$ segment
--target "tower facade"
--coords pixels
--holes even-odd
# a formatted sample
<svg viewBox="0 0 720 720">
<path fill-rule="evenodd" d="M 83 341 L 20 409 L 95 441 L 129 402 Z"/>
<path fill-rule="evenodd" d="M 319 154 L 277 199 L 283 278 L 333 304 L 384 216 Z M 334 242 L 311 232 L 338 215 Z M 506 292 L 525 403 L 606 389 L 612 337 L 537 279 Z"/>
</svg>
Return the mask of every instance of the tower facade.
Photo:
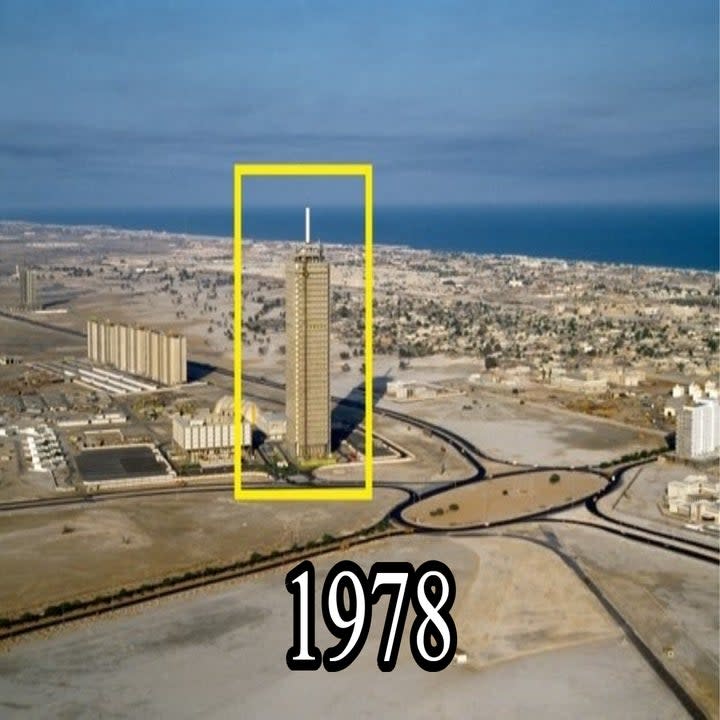
<svg viewBox="0 0 720 720">
<path fill-rule="evenodd" d="M 330 269 L 321 247 L 310 243 L 309 220 L 309 209 L 306 209 L 306 242 L 293 255 L 286 266 L 286 392 L 287 443 L 289 452 L 300 461 L 328 458 L 330 454 L 330 430 L 329 332 L 330 324 Z"/>
<path fill-rule="evenodd" d="M 20 307 L 27 309 L 35 309 L 39 307 L 36 280 L 35 275 L 33 270 L 21 265 L 18 269 L 20 296 Z"/>
<path fill-rule="evenodd" d="M 717 399 L 701 399 L 691 405 L 687 405 L 680 410 L 677 417 L 676 450 L 678 457 L 685 459 L 698 459 L 714 455 L 720 448 L 720 405 Z"/>
</svg>

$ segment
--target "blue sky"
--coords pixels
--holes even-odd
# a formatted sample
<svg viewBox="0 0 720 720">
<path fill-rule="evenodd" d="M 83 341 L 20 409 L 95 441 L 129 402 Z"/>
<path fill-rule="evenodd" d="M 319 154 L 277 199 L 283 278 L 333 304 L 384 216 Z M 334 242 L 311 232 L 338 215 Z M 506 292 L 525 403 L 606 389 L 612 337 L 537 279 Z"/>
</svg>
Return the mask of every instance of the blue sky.
<svg viewBox="0 0 720 720">
<path fill-rule="evenodd" d="M 718 191 L 718 13 L 716 1 L 584 0 L 465 2 L 279 2 L 47 2 L 0 0 L 0 208 L 147 206 L 219 206 L 231 203 L 231 164 L 252 161 L 371 161 L 376 167 L 376 202 L 388 204 L 441 203 L 561 204 L 612 203 L 716 203 Z M 254 193 L 256 202 L 281 201 L 293 191 L 262 183 Z M 337 203 L 355 199 L 357 188 L 339 185 L 329 193 Z"/>
</svg>

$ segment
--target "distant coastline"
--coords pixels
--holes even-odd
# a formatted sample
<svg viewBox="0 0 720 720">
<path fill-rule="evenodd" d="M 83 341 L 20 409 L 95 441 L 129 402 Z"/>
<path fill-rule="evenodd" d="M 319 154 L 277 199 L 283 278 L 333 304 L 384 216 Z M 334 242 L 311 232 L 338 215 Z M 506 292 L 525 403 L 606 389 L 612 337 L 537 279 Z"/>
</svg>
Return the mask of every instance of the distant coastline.
<svg viewBox="0 0 720 720">
<path fill-rule="evenodd" d="M 717 207 L 618 206 L 614 207 L 388 207 L 376 207 L 374 225 L 375 242 L 384 245 L 400 245 L 422 250 L 511 255 L 687 269 L 717 272 L 720 268 L 720 215 Z M 209 236 L 230 237 L 232 233 L 232 212 L 226 208 L 76 209 L 6 211 L 1 213 L 3 219 L 47 224 L 108 226 L 119 229 L 141 230 Z M 303 218 L 297 208 L 263 207 L 246 210 L 244 216 L 245 236 L 255 238 L 284 240 L 301 236 Z M 319 240 L 328 242 L 361 243 L 363 235 L 363 217 L 360 209 L 340 207 L 316 208 L 313 227 Z"/>
</svg>

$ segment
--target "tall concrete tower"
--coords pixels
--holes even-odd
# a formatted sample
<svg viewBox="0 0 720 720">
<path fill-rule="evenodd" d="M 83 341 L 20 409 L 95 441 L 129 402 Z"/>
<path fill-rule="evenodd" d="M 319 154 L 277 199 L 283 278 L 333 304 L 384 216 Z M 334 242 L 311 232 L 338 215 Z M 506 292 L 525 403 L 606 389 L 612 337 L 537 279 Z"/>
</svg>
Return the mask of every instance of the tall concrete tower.
<svg viewBox="0 0 720 720">
<path fill-rule="evenodd" d="M 18 268 L 20 295 L 20 304 L 22 308 L 29 309 L 35 309 L 39 307 L 36 280 L 35 275 L 33 270 L 21 264 Z"/>
<path fill-rule="evenodd" d="M 330 392 L 329 369 L 330 285 L 330 269 L 320 246 L 310 242 L 310 209 L 306 208 L 305 244 L 297 249 L 286 266 L 286 389 L 287 443 L 289 452 L 300 461 L 326 458 L 330 456 Z"/>
</svg>

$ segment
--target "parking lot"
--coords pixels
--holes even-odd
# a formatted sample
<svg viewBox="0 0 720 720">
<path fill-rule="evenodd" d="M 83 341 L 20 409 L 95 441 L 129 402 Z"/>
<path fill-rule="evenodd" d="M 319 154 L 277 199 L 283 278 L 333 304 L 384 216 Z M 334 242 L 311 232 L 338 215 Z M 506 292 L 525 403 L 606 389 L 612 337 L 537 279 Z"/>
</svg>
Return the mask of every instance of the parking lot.
<svg viewBox="0 0 720 720">
<path fill-rule="evenodd" d="M 77 467 L 84 482 L 98 482 L 126 478 L 130 479 L 139 477 L 160 476 L 167 474 L 168 467 L 157 459 L 151 446 L 131 446 L 85 450 L 76 457 Z"/>
</svg>

